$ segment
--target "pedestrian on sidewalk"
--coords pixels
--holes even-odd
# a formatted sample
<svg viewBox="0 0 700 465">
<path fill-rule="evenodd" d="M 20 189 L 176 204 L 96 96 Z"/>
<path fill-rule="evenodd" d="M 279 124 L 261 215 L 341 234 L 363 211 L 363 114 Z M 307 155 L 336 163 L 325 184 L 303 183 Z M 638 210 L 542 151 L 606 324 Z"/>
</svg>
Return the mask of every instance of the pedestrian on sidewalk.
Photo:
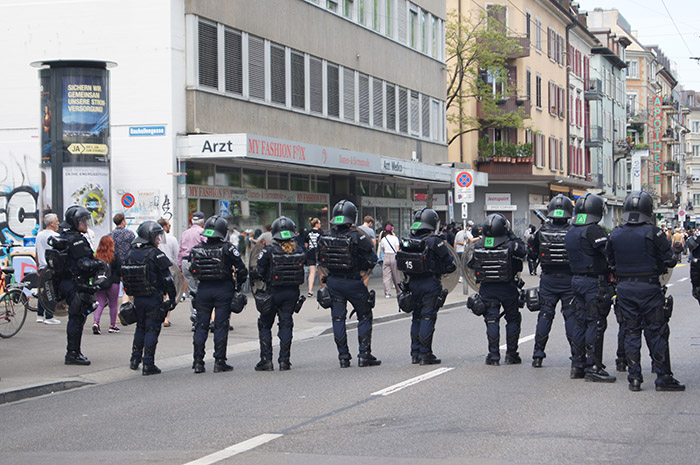
<svg viewBox="0 0 700 465">
<path fill-rule="evenodd" d="M 116 213 L 113 218 L 113 222 L 116 227 L 109 235 L 113 238 L 115 252 L 122 263 L 124 263 L 131 247 L 132 242 L 136 236 L 134 232 L 126 228 L 127 224 L 125 216 L 123 213 Z M 129 301 L 128 296 L 124 293 L 122 301 L 123 303 Z"/>
<path fill-rule="evenodd" d="M 179 247 L 177 239 L 171 233 L 170 235 L 171 226 L 168 220 L 164 218 L 160 218 L 157 222 L 163 229 L 165 231 L 164 240 L 160 243 L 158 248 L 165 253 L 169 260 L 173 263 L 177 263 Z M 171 323 L 169 319 L 170 315 L 169 311 L 163 324 L 164 327 L 170 327 Z"/>
<path fill-rule="evenodd" d="M 363 224 L 357 227 L 357 229 L 365 233 L 370 239 L 371 244 L 374 251 L 376 251 L 377 245 L 377 241 L 376 234 L 374 230 L 375 219 L 372 216 L 366 215 L 363 220 Z M 369 287 L 369 282 L 372 271 L 372 268 L 371 268 L 365 272 L 362 277 L 362 281 L 366 287 Z"/>
<path fill-rule="evenodd" d="M 399 247 L 399 239 L 394 233 L 394 227 L 389 223 L 385 228 L 380 241 L 380 247 L 383 253 L 382 273 L 383 277 L 383 282 L 385 294 L 385 298 L 392 298 L 391 292 L 392 286 L 396 287 L 400 281 L 400 278 L 396 260 L 396 254 Z"/>
<path fill-rule="evenodd" d="M 181 269 L 187 286 L 191 310 L 190 320 L 192 321 L 192 331 L 195 331 L 196 311 L 196 306 L 195 302 L 198 282 L 190 272 L 190 262 L 188 257 L 192 248 L 207 239 L 201 234 L 205 231 L 202 227 L 205 217 L 202 212 L 198 211 L 191 215 L 191 224 L 190 228 L 182 233 L 178 255 L 178 265 Z"/>
<path fill-rule="evenodd" d="M 48 239 L 54 236 L 58 236 L 59 221 L 56 214 L 50 213 L 44 216 L 45 229 L 38 233 L 36 237 L 36 255 L 39 268 L 39 275 L 43 272 L 47 266 L 45 255 L 47 248 L 49 248 Z M 50 325 L 61 324 L 60 320 L 54 317 L 53 313 L 48 309 L 44 309 L 41 303 L 40 299 L 37 300 L 37 315 L 36 322 Z"/>
<path fill-rule="evenodd" d="M 306 249 L 306 263 L 309 268 L 308 283 L 308 298 L 313 297 L 313 287 L 317 271 L 318 251 L 318 239 L 323 234 L 323 230 L 321 228 L 321 221 L 317 218 L 310 218 L 309 223 L 312 229 L 307 232 L 304 242 Z M 322 288 L 324 285 L 321 281 L 321 274 L 319 271 L 319 281 Z"/>
<path fill-rule="evenodd" d="M 278 322 L 280 344 L 278 362 L 280 371 L 285 371 L 291 368 L 290 356 L 293 331 L 293 314 L 298 312 L 306 298 L 300 296 L 299 286 L 304 283 L 304 264 L 306 254 L 296 241 L 296 226 L 292 219 L 283 216 L 273 222 L 271 230 L 274 244 L 266 246 L 258 257 L 256 268 L 251 274 L 251 280 L 264 280 L 271 297 L 269 308 L 266 312 L 261 312 L 258 321 L 258 330 L 260 345 L 260 360 L 255 367 L 255 371 L 274 371 L 271 329 L 277 316 Z"/>
<path fill-rule="evenodd" d="M 98 306 L 94 313 L 94 322 L 92 326 L 93 334 L 97 335 L 101 334 L 99 323 L 105 306 L 108 301 L 110 313 L 110 320 L 109 333 L 119 333 L 120 331 L 116 324 L 118 312 L 119 293 L 121 281 L 121 269 L 122 263 L 119 257 L 115 253 L 113 240 L 111 236 L 107 235 L 101 238 L 96 251 L 95 257 L 110 265 L 110 281 L 109 288 L 95 292 L 95 296 Z"/>
</svg>

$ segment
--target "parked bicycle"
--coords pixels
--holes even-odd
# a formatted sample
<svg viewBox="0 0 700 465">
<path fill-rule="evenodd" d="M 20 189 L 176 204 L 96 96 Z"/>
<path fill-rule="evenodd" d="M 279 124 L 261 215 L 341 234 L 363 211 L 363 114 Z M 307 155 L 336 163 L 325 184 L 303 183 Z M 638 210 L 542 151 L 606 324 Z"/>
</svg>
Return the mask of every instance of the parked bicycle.
<svg viewBox="0 0 700 465">
<path fill-rule="evenodd" d="M 32 293 L 29 289 L 27 283 L 13 283 L 12 280 L 15 270 L 11 267 L 1 268 L 0 277 L 0 338 L 10 338 L 19 332 L 25 322 L 29 305 L 29 300 Z M 8 257 L 13 244 L 2 244 Z"/>
</svg>

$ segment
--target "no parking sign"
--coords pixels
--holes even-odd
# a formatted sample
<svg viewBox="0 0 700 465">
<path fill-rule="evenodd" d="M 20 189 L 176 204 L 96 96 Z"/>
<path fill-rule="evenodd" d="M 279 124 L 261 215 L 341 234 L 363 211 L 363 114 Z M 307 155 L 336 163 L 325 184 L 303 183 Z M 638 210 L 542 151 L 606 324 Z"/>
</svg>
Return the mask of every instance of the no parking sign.
<svg viewBox="0 0 700 465">
<path fill-rule="evenodd" d="M 130 208 L 134 206 L 135 202 L 135 198 L 133 194 L 129 193 L 126 193 L 122 195 L 121 200 L 121 204 L 122 204 L 124 208 Z"/>
<path fill-rule="evenodd" d="M 470 170 L 455 170 L 455 202 L 460 203 L 469 203 L 474 202 L 474 181 L 473 172 Z"/>
</svg>

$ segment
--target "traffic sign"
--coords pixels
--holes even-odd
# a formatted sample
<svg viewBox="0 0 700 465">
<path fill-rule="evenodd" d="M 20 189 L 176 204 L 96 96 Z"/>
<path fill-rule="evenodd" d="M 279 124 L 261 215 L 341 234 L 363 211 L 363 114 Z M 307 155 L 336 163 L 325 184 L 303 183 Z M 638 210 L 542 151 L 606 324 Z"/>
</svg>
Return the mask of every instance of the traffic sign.
<svg viewBox="0 0 700 465">
<path fill-rule="evenodd" d="M 680 209 L 678 212 L 678 216 L 680 221 L 682 222 L 685 220 L 686 214 L 685 210 Z"/>
<path fill-rule="evenodd" d="M 455 201 L 459 203 L 469 203 L 474 202 L 474 178 L 472 170 L 454 170 L 455 176 L 454 178 L 455 182 Z"/>
<path fill-rule="evenodd" d="M 468 202 L 467 204 L 466 202 L 461 204 L 461 218 L 464 220 L 468 219 Z"/>
<path fill-rule="evenodd" d="M 130 208 L 134 206 L 135 202 L 135 198 L 133 194 L 129 193 L 126 193 L 122 195 L 121 200 L 121 204 L 126 208 Z"/>
</svg>

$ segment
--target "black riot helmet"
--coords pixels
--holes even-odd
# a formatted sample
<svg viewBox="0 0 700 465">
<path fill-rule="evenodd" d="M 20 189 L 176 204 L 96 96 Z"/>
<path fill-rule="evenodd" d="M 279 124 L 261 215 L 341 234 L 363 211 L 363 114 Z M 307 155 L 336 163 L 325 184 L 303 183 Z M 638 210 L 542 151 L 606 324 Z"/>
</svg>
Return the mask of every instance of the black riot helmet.
<svg viewBox="0 0 700 465">
<path fill-rule="evenodd" d="M 641 224 L 645 223 L 652 224 L 654 223 L 653 216 L 653 199 L 651 195 L 644 191 L 632 191 L 626 198 L 623 207 L 622 219 L 629 224 Z"/>
<path fill-rule="evenodd" d="M 501 213 L 495 213 L 488 216 L 483 224 L 482 233 L 484 237 L 484 246 L 488 248 L 499 246 L 507 241 L 510 230 L 510 223 Z"/>
<path fill-rule="evenodd" d="M 432 209 L 428 208 L 423 208 L 414 213 L 414 221 L 411 227 L 411 234 L 423 229 L 433 231 L 437 231 L 439 228 L 439 217 L 436 211 Z"/>
<path fill-rule="evenodd" d="M 579 226 L 594 224 L 599 222 L 604 216 L 606 209 L 605 199 L 595 194 L 588 193 L 576 200 L 575 209 L 575 219 L 573 224 Z"/>
<path fill-rule="evenodd" d="M 297 236 L 296 231 L 296 225 L 293 220 L 287 217 L 283 216 L 273 221 L 271 228 L 271 233 L 274 240 L 281 241 L 285 241 L 293 239 Z"/>
<path fill-rule="evenodd" d="M 560 220 L 567 220 L 573 217 L 574 205 L 570 198 L 562 194 L 558 194 L 549 202 L 547 213 L 547 217 L 555 221 Z"/>
<path fill-rule="evenodd" d="M 137 237 L 133 241 L 133 243 L 138 244 L 148 244 L 156 246 L 156 238 L 160 237 L 164 234 L 164 230 L 157 222 L 150 220 L 143 222 L 137 229 Z"/>
<path fill-rule="evenodd" d="M 81 206 L 77 205 L 72 205 L 66 210 L 65 215 L 65 220 L 68 225 L 74 230 L 78 231 L 81 222 L 85 222 L 85 226 L 87 227 L 87 223 L 91 216 L 90 212 L 85 208 Z"/>
<path fill-rule="evenodd" d="M 354 203 L 348 200 L 340 200 L 333 208 L 331 222 L 333 226 L 346 225 L 352 225 L 356 223 L 358 210 Z"/>
<path fill-rule="evenodd" d="M 223 240 L 227 237 L 228 231 L 228 225 L 227 221 L 222 216 L 215 215 L 208 218 L 205 222 L 203 227 L 204 231 L 200 234 L 209 239 L 219 239 Z"/>
</svg>

